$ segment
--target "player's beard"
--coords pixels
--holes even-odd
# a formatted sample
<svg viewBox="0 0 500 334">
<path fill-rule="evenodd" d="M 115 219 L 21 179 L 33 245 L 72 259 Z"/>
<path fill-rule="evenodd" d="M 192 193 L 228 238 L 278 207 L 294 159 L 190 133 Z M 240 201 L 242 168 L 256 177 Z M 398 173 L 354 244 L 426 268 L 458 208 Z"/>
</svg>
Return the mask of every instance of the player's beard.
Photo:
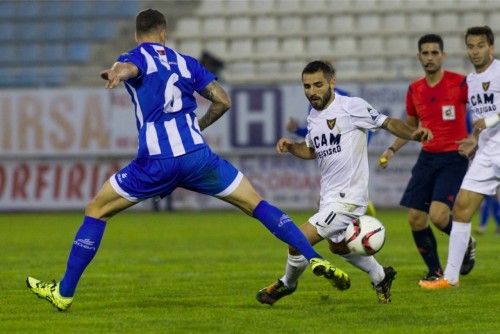
<svg viewBox="0 0 500 334">
<path fill-rule="evenodd" d="M 326 106 L 330 100 L 332 96 L 332 92 L 333 91 L 329 90 L 322 96 L 321 96 L 319 102 L 318 100 L 314 100 L 310 99 L 309 100 L 312 106 L 317 110 L 321 110 L 325 109 Z"/>
</svg>

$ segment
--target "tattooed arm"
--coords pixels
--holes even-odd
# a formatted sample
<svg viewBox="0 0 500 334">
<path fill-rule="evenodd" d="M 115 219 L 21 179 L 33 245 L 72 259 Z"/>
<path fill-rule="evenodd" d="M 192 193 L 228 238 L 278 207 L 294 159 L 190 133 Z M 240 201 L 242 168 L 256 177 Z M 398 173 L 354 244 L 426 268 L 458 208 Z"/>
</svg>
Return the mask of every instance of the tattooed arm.
<svg viewBox="0 0 500 334">
<path fill-rule="evenodd" d="M 216 121 L 231 107 L 231 103 L 230 99 L 225 90 L 221 87 L 217 81 L 211 81 L 201 93 L 203 97 L 211 101 L 212 103 L 205 114 L 199 120 L 199 126 L 202 131 Z"/>
</svg>

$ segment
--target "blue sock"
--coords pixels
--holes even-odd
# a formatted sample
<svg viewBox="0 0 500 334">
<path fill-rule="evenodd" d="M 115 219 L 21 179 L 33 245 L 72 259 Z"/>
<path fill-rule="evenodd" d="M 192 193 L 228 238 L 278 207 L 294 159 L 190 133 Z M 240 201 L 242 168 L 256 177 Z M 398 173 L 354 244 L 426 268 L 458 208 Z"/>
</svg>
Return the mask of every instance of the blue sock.
<svg viewBox="0 0 500 334">
<path fill-rule="evenodd" d="M 77 284 L 83 272 L 95 255 L 97 251 L 103 235 L 106 225 L 105 221 L 87 216 L 85 216 L 83 222 L 76 235 L 68 260 L 65 274 L 60 283 L 60 294 L 65 297 L 71 297 L 74 295 Z"/>
<path fill-rule="evenodd" d="M 322 258 L 314 249 L 303 234 L 292 221 L 287 214 L 265 201 L 261 201 L 257 206 L 253 212 L 253 216 L 257 219 L 274 235 L 279 239 L 293 247 L 303 254 L 308 261 L 312 258 Z"/>
<path fill-rule="evenodd" d="M 500 202 L 498 199 L 494 198 L 493 207 L 493 211 L 497 226 L 500 226 Z"/>
<path fill-rule="evenodd" d="M 480 208 L 480 226 L 486 227 L 489 218 L 490 208 L 493 205 L 491 196 L 485 196 Z"/>
</svg>

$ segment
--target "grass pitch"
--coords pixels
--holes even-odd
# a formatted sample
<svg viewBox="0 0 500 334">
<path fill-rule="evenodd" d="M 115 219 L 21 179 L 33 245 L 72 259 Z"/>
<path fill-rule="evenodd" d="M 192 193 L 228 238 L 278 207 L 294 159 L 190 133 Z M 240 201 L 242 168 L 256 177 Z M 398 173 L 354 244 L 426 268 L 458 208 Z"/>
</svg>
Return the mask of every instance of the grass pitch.
<svg viewBox="0 0 500 334">
<path fill-rule="evenodd" d="M 83 275 L 72 308 L 66 313 L 58 312 L 48 303 L 35 297 L 25 286 L 25 276 L 30 275 L 44 280 L 61 278 L 71 243 L 81 220 L 81 214 L 0 214 L 0 333 L 291 333 L 500 333 L 500 283 L 500 237 L 492 232 L 478 238 L 477 263 L 470 275 L 462 278 L 460 289 L 431 292 L 421 290 L 416 283 L 424 273 L 425 267 L 415 249 L 404 211 L 380 211 L 379 216 L 387 228 L 387 242 L 377 257 L 382 264 L 394 266 L 398 273 L 393 289 L 393 302 L 389 305 L 378 305 L 367 275 L 328 252 L 325 242 L 317 246 L 320 252 L 351 275 L 352 285 L 350 291 L 340 292 L 332 289 L 328 282 L 314 276 L 308 269 L 301 279 L 297 291 L 271 307 L 259 304 L 255 299 L 256 291 L 281 277 L 286 259 L 286 248 L 254 220 L 237 212 L 185 213 L 121 213 L 109 223 L 97 256 Z M 446 260 L 448 238 L 435 230 L 443 266 Z M 309 217 L 309 213 L 291 213 L 299 225 Z"/>
</svg>

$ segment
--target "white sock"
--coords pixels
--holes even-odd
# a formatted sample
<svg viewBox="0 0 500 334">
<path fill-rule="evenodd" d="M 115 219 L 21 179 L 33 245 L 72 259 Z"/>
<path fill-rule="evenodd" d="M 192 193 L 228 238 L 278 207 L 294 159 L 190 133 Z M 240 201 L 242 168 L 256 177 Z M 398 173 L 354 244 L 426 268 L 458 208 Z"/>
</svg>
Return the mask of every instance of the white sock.
<svg viewBox="0 0 500 334">
<path fill-rule="evenodd" d="M 444 273 L 444 277 L 452 284 L 456 284 L 459 280 L 459 274 L 460 270 L 468 245 L 471 233 L 471 223 L 464 223 L 453 221 L 453 223 L 449 239 L 449 250 L 446 268 Z"/>
<path fill-rule="evenodd" d="M 382 281 L 385 277 L 385 273 L 382 267 L 373 256 L 363 256 L 356 254 L 351 253 L 342 256 L 346 261 L 365 272 L 369 275 L 373 283 L 376 285 Z"/>
<path fill-rule="evenodd" d="M 285 275 L 280 279 L 286 286 L 291 288 L 295 287 L 299 278 L 308 266 L 308 262 L 306 258 L 302 255 L 292 255 L 288 254 L 288 258 L 287 263 L 285 269 Z"/>
</svg>

